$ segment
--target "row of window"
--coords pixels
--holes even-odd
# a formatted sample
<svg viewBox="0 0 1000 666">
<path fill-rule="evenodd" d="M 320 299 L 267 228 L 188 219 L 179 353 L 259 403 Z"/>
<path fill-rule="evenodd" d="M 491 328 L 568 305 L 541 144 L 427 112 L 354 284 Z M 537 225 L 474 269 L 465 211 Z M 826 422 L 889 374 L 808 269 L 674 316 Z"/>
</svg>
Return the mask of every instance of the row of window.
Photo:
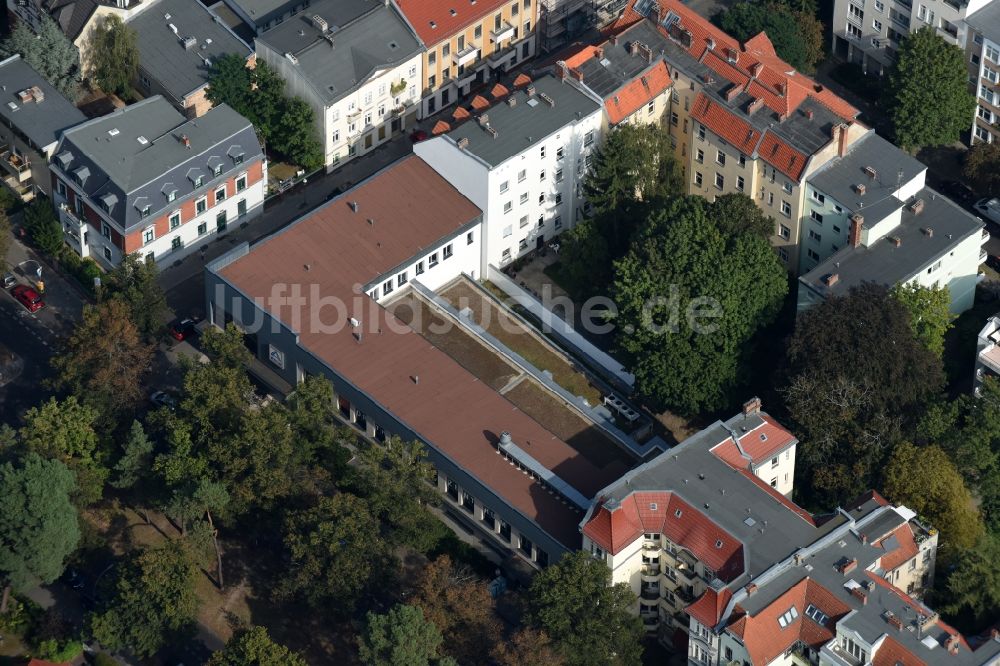
<svg viewBox="0 0 1000 666">
<path fill-rule="evenodd" d="M 228 220 L 228 213 L 225 209 L 216 213 L 216 221 L 215 228 L 217 233 L 221 233 L 227 228 Z M 143 244 L 147 245 L 156 240 L 156 236 L 155 227 L 149 227 L 143 230 Z M 181 223 L 180 218 L 180 213 L 176 212 L 170 216 L 169 231 L 173 231 L 179 228 Z M 183 241 L 179 233 L 171 239 L 171 249 L 175 250 L 183 247 Z M 238 217 L 243 217 L 247 212 L 246 199 L 241 199 L 238 203 Z M 205 235 L 208 229 L 208 221 L 203 221 L 198 224 L 197 233 L 199 237 Z M 105 231 L 102 226 L 102 233 Z"/>
<path fill-rule="evenodd" d="M 176 210 L 169 214 L 169 230 L 174 230 L 183 223 L 181 210 Z M 201 197 L 195 201 L 195 217 L 204 214 L 209 207 L 207 195 Z M 214 191 L 214 207 L 227 199 L 227 184 L 223 184 Z M 147 244 L 155 240 L 155 227 L 151 226 L 143 230 L 143 243 Z M 247 174 L 241 174 L 236 180 L 236 193 L 243 192 L 247 186 Z M 150 214 L 150 206 L 145 206 L 140 212 L 140 218 L 147 218 Z M 245 213 L 246 204 L 245 200 L 241 200 L 240 205 L 241 210 Z"/>
<path fill-rule="evenodd" d="M 368 293 L 372 299 L 377 301 L 382 296 L 390 295 L 398 287 L 402 287 L 408 283 L 409 278 L 408 271 L 402 271 L 393 279 L 386 280 L 380 288 L 376 287 Z M 438 252 L 433 252 L 426 258 L 426 271 L 434 268 L 440 263 Z M 441 260 L 448 260 L 453 256 L 454 250 L 453 243 L 449 243 L 442 248 L 440 252 Z M 425 273 L 425 260 L 419 260 L 414 267 L 415 276 L 419 276 Z M 474 232 L 470 231 L 466 235 L 466 244 L 471 245 L 474 241 Z"/>
</svg>

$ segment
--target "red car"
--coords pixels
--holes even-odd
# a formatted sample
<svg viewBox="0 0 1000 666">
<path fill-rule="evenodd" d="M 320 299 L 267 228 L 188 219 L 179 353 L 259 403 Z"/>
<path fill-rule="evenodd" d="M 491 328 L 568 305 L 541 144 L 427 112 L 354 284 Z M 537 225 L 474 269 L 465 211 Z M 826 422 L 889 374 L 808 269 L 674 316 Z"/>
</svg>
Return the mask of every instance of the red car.
<svg viewBox="0 0 1000 666">
<path fill-rule="evenodd" d="M 33 313 L 45 307 L 45 303 L 37 292 L 31 287 L 24 285 L 17 285 L 11 291 L 11 295 L 23 305 L 28 311 Z"/>
<path fill-rule="evenodd" d="M 410 134 L 410 138 L 411 142 L 415 143 L 423 141 L 428 138 L 428 134 L 423 130 L 418 129 Z"/>
<path fill-rule="evenodd" d="M 192 319 L 186 318 L 177 321 L 172 324 L 170 328 L 170 333 L 173 338 L 179 341 L 183 341 L 191 338 L 197 336 L 196 322 Z"/>
</svg>

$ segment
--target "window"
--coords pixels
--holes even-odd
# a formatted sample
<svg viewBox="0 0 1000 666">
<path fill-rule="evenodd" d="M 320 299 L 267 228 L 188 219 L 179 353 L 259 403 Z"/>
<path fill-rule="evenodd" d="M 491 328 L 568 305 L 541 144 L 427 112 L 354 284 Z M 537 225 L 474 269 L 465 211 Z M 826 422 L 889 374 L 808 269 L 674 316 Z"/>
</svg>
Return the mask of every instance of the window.
<svg viewBox="0 0 1000 666">
<path fill-rule="evenodd" d="M 423 261 L 419 261 L 415 266 L 415 275 L 419 275 L 418 276 L 423 274 L 425 270 L 424 263 Z"/>
<path fill-rule="evenodd" d="M 716 163 L 724 166 L 726 162 L 726 154 L 721 150 L 717 152 L 717 156 Z"/>
<path fill-rule="evenodd" d="M 818 202 L 821 203 L 825 203 L 825 195 L 822 194 L 817 191 L 814 190 L 812 193 L 812 198 Z"/>
<path fill-rule="evenodd" d="M 546 172 L 544 169 L 540 171 L 539 180 L 541 182 L 545 181 L 546 177 Z"/>
<path fill-rule="evenodd" d="M 739 156 L 739 165 L 742 169 L 746 166 L 746 157 L 742 152 Z"/>
<path fill-rule="evenodd" d="M 170 215 L 169 220 L 169 227 L 171 230 L 175 229 L 180 226 L 181 222 L 181 216 L 180 212 L 175 212 Z"/>
<path fill-rule="evenodd" d="M 560 229 L 562 225 L 561 216 L 557 215 L 554 219 L 554 228 L 556 229 Z"/>
<path fill-rule="evenodd" d="M 241 192 L 245 190 L 247 186 L 247 177 L 245 174 L 240 176 L 236 180 L 236 191 Z"/>
<path fill-rule="evenodd" d="M 453 254 L 453 248 L 452 243 L 444 247 L 442 252 L 444 261 L 451 258 Z"/>
<path fill-rule="evenodd" d="M 436 52 L 432 51 L 428 53 L 428 66 L 433 66 L 436 64 L 437 56 Z"/>
<path fill-rule="evenodd" d="M 527 249 L 527 239 L 521 239 L 519 242 L 519 250 L 522 251 Z"/>
<path fill-rule="evenodd" d="M 701 163 L 705 162 L 704 161 L 704 151 L 701 149 L 697 149 L 695 158 L 696 162 Z"/>
<path fill-rule="evenodd" d="M 564 155 L 564 147 L 560 146 L 561 147 L 558 147 L 556 151 L 556 155 L 557 159 L 563 159 Z"/>
<path fill-rule="evenodd" d="M 171 243 L 171 250 L 175 250 L 179 249 L 183 247 L 183 239 L 178 235 L 172 238 Z"/>
<path fill-rule="evenodd" d="M 519 203 L 522 205 L 527 203 L 528 201 L 529 196 L 527 192 L 525 192 L 520 195 L 520 199 Z"/>
<path fill-rule="evenodd" d="M 538 204 L 540 205 L 544 204 L 545 200 L 545 193 L 540 193 L 538 199 Z"/>
<path fill-rule="evenodd" d="M 792 193 L 794 187 L 792 183 L 788 181 L 784 181 L 782 188 L 785 193 L 790 194 Z"/>
<path fill-rule="evenodd" d="M 738 175 L 737 180 L 737 186 L 736 186 L 738 191 L 743 192 L 745 187 L 745 182 L 744 177 Z"/>
<path fill-rule="evenodd" d="M 428 264 L 429 268 L 433 268 L 439 263 L 438 258 L 438 253 L 434 252 L 428 258 Z"/>
<path fill-rule="evenodd" d="M 823 220 L 823 215 L 819 213 L 814 210 L 810 211 L 810 218 L 822 226 Z"/>
<path fill-rule="evenodd" d="M 876 19 L 874 20 L 873 21 L 873 27 L 877 32 L 881 33 L 882 29 L 882 22 Z"/>
<path fill-rule="evenodd" d="M 502 255 L 501 260 L 504 261 L 509 261 L 511 257 L 511 251 L 508 247 L 502 251 Z"/>
<path fill-rule="evenodd" d="M 166 193 L 167 202 L 173 202 L 176 198 L 176 190 L 171 190 Z M 62 191 L 59 193 L 65 195 L 65 185 L 64 187 L 60 181 L 59 185 L 62 186 Z"/>
<path fill-rule="evenodd" d="M 202 222 L 198 225 L 197 230 L 197 232 L 199 236 L 205 235 L 207 232 L 207 224 L 206 222 Z"/>
<path fill-rule="evenodd" d="M 153 242 L 155 239 L 155 229 L 152 227 L 143 230 L 143 243 L 146 244 Z"/>
<path fill-rule="evenodd" d="M 66 197 L 67 195 L 67 189 L 65 183 L 59 179 L 57 182 L 57 191 L 61 196 Z"/>
<path fill-rule="evenodd" d="M 774 196 L 773 192 L 768 192 L 768 205 L 773 206 L 774 202 Z"/>
<path fill-rule="evenodd" d="M 819 257 L 818 253 L 811 249 L 810 248 L 807 252 L 807 256 L 811 259 L 815 261 L 819 261 Z"/>
<path fill-rule="evenodd" d="M 503 228 L 502 233 L 502 238 L 506 238 L 512 235 L 512 225 L 508 225 Z"/>
<path fill-rule="evenodd" d="M 842 637 L 841 642 L 842 648 L 862 663 L 867 663 L 869 654 L 851 639 L 847 637 Z"/>
<path fill-rule="evenodd" d="M 783 200 L 781 203 L 781 212 L 787 217 L 791 217 L 791 207 L 788 202 Z"/>
<path fill-rule="evenodd" d="M 217 214 L 216 219 L 216 231 L 221 232 L 225 230 L 227 225 L 227 215 L 226 211 L 222 211 Z"/>
<path fill-rule="evenodd" d="M 372 124 L 372 113 L 367 111 L 364 115 L 364 126 L 367 126 Z"/>
<path fill-rule="evenodd" d="M 778 457 L 774 457 L 771 461 L 771 467 L 773 468 L 778 466 L 779 464 L 779 459 Z"/>
<path fill-rule="evenodd" d="M 563 170 L 562 168 L 558 168 L 555 172 L 555 180 L 557 183 L 563 181 Z"/>
<path fill-rule="evenodd" d="M 561 192 L 557 192 L 555 196 L 555 201 L 556 205 L 558 205 L 562 203 L 562 194 Z"/>
<path fill-rule="evenodd" d="M 518 176 L 517 179 L 519 183 L 522 182 L 526 180 L 526 170 L 523 169 L 518 172 Z"/>
<path fill-rule="evenodd" d="M 220 202 L 225 200 L 226 196 L 226 187 L 222 186 L 216 190 L 215 195 L 215 199 L 217 205 Z"/>
<path fill-rule="evenodd" d="M 864 13 L 862 9 L 853 4 L 850 4 L 848 9 L 849 16 L 858 19 L 863 19 Z"/>
<path fill-rule="evenodd" d="M 862 35 L 861 29 L 851 23 L 847 23 L 846 30 L 849 36 L 857 39 L 861 39 Z"/>
<path fill-rule="evenodd" d="M 699 123 L 698 128 L 698 133 L 697 131 L 698 137 L 699 139 L 704 140 L 706 135 L 706 130 L 705 126 Z"/>
<path fill-rule="evenodd" d="M 783 239 L 788 240 L 790 237 L 790 228 L 783 224 L 779 224 L 779 234 Z"/>
<path fill-rule="evenodd" d="M 527 226 L 528 224 L 528 217 L 529 216 L 525 215 L 520 218 L 519 227 L 519 228 L 523 228 Z"/>
<path fill-rule="evenodd" d="M 401 287 L 407 283 L 408 279 L 407 272 L 403 270 L 397 277 L 397 286 Z"/>
<path fill-rule="evenodd" d="M 222 164 L 218 164 L 213 167 L 213 176 L 217 176 L 221 175 L 222 171 Z"/>
<path fill-rule="evenodd" d="M 985 50 L 985 56 L 989 59 L 996 63 L 1000 64 L 1000 50 L 997 49 L 990 45 L 986 45 Z"/>
<path fill-rule="evenodd" d="M 474 241 L 474 237 L 473 232 L 469 231 L 471 232 L 467 232 L 466 237 L 467 245 L 471 245 Z"/>
<path fill-rule="evenodd" d="M 716 188 L 720 189 L 720 190 L 724 188 L 724 176 L 719 173 L 715 173 L 715 184 Z"/>
<path fill-rule="evenodd" d="M 392 280 L 387 280 L 383 285 L 382 289 L 384 294 L 387 295 L 393 292 L 394 288 Z"/>
<path fill-rule="evenodd" d="M 503 181 L 500 185 L 500 193 L 504 193 L 508 191 L 509 187 L 509 181 Z"/>
<path fill-rule="evenodd" d="M 695 174 L 695 185 L 699 187 L 701 187 L 703 183 L 703 176 L 701 172 L 696 171 Z"/>
<path fill-rule="evenodd" d="M 670 117 L 670 124 L 673 126 L 677 126 L 679 121 L 679 117 L 677 113 L 678 112 L 671 112 Z"/>
<path fill-rule="evenodd" d="M 594 140 L 594 131 L 590 130 L 585 134 L 584 141 L 584 146 L 586 147 L 592 145 Z"/>
<path fill-rule="evenodd" d="M 785 628 L 795 620 L 799 616 L 796 608 L 793 606 L 781 616 L 778 618 L 778 622 L 781 628 Z M 776 480 L 772 480 L 771 486 L 776 485 Z"/>
<path fill-rule="evenodd" d="M 506 201 L 504 205 L 504 214 L 509 213 L 512 211 L 513 205 L 512 201 Z"/>
<path fill-rule="evenodd" d="M 207 198 L 203 197 L 196 201 L 196 214 L 200 214 L 204 213 L 207 209 Z"/>
<path fill-rule="evenodd" d="M 112 259 L 112 252 L 110 248 L 104 245 L 103 249 L 103 253 L 106 260 L 111 261 Z"/>
<path fill-rule="evenodd" d="M 140 218 L 145 218 L 149 216 L 151 211 L 151 207 L 148 205 L 144 205 L 140 211 Z"/>
<path fill-rule="evenodd" d="M 199 175 L 195 177 L 194 182 L 194 186 L 197 188 L 202 186 L 203 182 L 203 176 Z"/>
<path fill-rule="evenodd" d="M 482 29 L 481 25 L 475 27 L 474 34 L 474 39 L 480 39 L 482 36 Z"/>
</svg>

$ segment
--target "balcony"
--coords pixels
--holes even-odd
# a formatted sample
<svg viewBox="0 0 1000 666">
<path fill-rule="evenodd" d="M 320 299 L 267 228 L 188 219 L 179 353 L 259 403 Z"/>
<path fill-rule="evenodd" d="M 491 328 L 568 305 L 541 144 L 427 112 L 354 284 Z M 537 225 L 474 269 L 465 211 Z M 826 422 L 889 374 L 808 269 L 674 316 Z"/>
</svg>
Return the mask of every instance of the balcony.
<svg viewBox="0 0 1000 666">
<path fill-rule="evenodd" d="M 988 257 L 988 253 L 985 249 L 981 249 L 979 257 L 979 262 L 980 264 L 985 263 Z"/>
<path fill-rule="evenodd" d="M 674 590 L 674 595 L 685 604 L 689 604 L 694 602 L 694 596 L 693 591 L 691 588 L 680 586 L 675 592 Z"/>
<path fill-rule="evenodd" d="M 647 612 L 639 614 L 644 625 L 647 630 L 654 630 L 659 624 L 660 618 L 658 613 L 652 613 Z"/>
<path fill-rule="evenodd" d="M 515 27 L 508 22 L 504 22 L 498 30 L 491 30 L 491 42 L 498 43 L 511 39 L 514 35 Z"/>
<path fill-rule="evenodd" d="M 5 169 L 15 178 L 18 183 L 23 183 L 31 178 L 31 168 L 30 163 L 24 157 L 17 154 L 8 148 L 4 148 L 0 153 Z"/>
<path fill-rule="evenodd" d="M 659 567 L 655 565 L 647 565 L 642 567 L 640 573 L 644 582 L 657 582 L 661 573 Z"/>
<path fill-rule="evenodd" d="M 644 586 L 641 591 L 640 597 L 645 600 L 650 600 L 654 601 L 660 599 L 661 595 L 659 586 Z"/>
<path fill-rule="evenodd" d="M 462 66 L 471 63 L 478 59 L 479 55 L 479 48 L 474 44 L 469 43 L 465 48 L 458 52 L 452 54 L 453 63 L 457 66 Z"/>
<path fill-rule="evenodd" d="M 958 40 L 958 28 L 949 22 L 943 22 L 943 24 L 937 28 L 938 32 L 944 37 L 949 38 L 952 40 Z"/>
<path fill-rule="evenodd" d="M 660 550 L 660 544 L 655 541 L 644 541 L 642 545 L 642 551 L 653 551 Z"/>
</svg>

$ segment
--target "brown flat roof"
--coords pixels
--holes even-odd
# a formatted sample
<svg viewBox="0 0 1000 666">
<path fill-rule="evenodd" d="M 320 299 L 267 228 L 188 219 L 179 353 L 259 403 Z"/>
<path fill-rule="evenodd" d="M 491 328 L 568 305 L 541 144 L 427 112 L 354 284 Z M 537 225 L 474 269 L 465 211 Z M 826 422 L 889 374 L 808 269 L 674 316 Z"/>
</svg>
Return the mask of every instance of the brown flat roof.
<svg viewBox="0 0 1000 666">
<path fill-rule="evenodd" d="M 578 525 L 583 513 L 562 502 L 540 484 L 505 461 L 495 448 L 501 431 L 509 431 L 517 445 L 588 498 L 619 477 L 615 470 L 603 470 L 559 439 L 367 296 L 358 294 L 354 285 L 365 283 L 439 243 L 479 216 L 481 211 L 415 155 L 393 165 L 253 247 L 250 253 L 219 270 L 221 276 L 251 299 L 262 299 L 267 311 L 299 334 L 299 343 L 529 519 L 570 549 L 579 546 Z M 335 310 L 310 299 L 310 285 L 316 284 L 321 297 L 337 296 L 348 304 L 346 315 L 360 321 L 361 340 L 348 325 L 332 333 L 314 331 L 307 325 L 316 310 L 323 309 L 323 322 L 329 326 L 337 320 Z M 304 303 L 299 321 L 292 321 L 291 309 L 269 301 L 273 284 L 299 285 Z"/>
</svg>

